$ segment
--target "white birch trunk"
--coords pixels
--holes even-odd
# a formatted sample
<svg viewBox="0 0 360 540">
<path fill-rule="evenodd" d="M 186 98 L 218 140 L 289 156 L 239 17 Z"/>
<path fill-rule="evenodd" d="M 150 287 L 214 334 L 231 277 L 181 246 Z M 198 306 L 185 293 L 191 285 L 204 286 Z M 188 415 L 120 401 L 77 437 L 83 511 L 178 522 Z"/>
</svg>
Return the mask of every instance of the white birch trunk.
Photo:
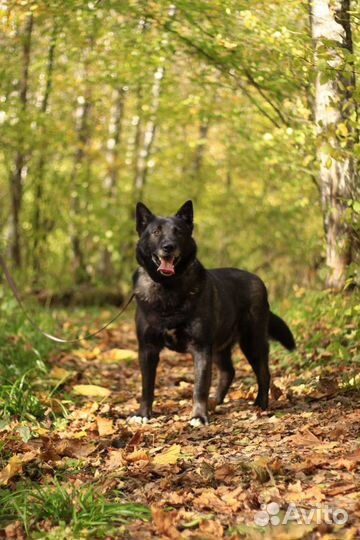
<svg viewBox="0 0 360 540">
<path fill-rule="evenodd" d="M 346 219 L 346 211 L 354 189 L 356 178 L 352 150 L 353 138 L 348 120 L 355 108 L 352 93 L 354 86 L 354 78 L 352 70 L 343 57 L 344 49 L 351 50 L 351 36 L 349 14 L 349 0 L 311 0 L 311 24 L 317 70 L 315 96 L 315 116 L 317 135 L 317 156 L 320 169 L 320 178 L 323 218 L 326 238 L 326 261 L 329 271 L 327 286 L 340 291 L 345 285 L 347 267 L 351 261 L 351 232 Z M 328 67 L 324 72 L 320 65 L 325 59 Z M 324 44 L 327 48 L 327 57 L 319 48 Z M 327 70 L 331 70 L 329 78 Z M 331 40 L 332 46 L 327 40 Z"/>
<path fill-rule="evenodd" d="M 92 51 L 94 43 L 94 37 L 91 35 L 89 39 L 89 45 L 84 52 L 84 60 L 82 78 L 84 89 L 84 95 L 77 96 L 77 105 L 75 111 L 75 116 L 77 139 L 77 146 L 74 155 L 73 167 L 70 179 L 71 197 L 70 228 L 70 234 L 73 256 L 75 282 L 79 283 L 87 281 L 89 276 L 86 268 L 85 257 L 82 244 L 81 232 L 79 229 L 79 222 L 78 217 L 84 204 L 79 195 L 79 176 L 81 178 L 82 168 L 87 155 L 88 146 L 90 139 L 90 115 L 92 104 L 92 97 L 91 88 L 88 82 L 90 65 L 90 55 Z"/>
<path fill-rule="evenodd" d="M 23 182 L 26 175 L 26 167 L 28 156 L 26 150 L 26 144 L 21 128 L 18 136 L 16 156 L 10 175 L 11 215 L 9 225 L 9 233 L 10 255 L 16 267 L 20 268 L 22 263 L 21 244 L 20 215 L 22 205 L 23 191 Z M 33 26 L 33 15 L 31 14 L 26 18 L 22 48 L 22 74 L 20 79 L 19 92 L 20 109 L 19 118 L 23 121 L 26 111 L 28 103 L 29 77 L 29 71 L 31 55 L 31 46 Z"/>
<path fill-rule="evenodd" d="M 119 165 L 118 161 L 119 149 L 121 143 L 122 135 L 125 95 L 128 87 L 120 87 L 114 91 L 113 98 L 113 105 L 110 113 L 110 117 L 108 135 L 106 154 L 107 170 L 107 174 L 104 181 L 105 195 L 104 199 L 107 206 L 115 203 L 117 192 L 119 173 Z M 102 251 L 100 263 L 100 270 L 103 276 L 109 278 L 113 273 L 112 254 L 106 246 Z"/>
<path fill-rule="evenodd" d="M 161 87 L 165 72 L 165 66 L 161 63 L 157 68 L 154 74 L 152 89 L 151 114 L 145 128 L 142 144 L 138 154 L 136 163 L 134 184 L 136 199 L 142 199 L 149 168 L 149 161 L 152 147 L 154 143 L 157 126 L 157 113 L 160 105 Z M 168 10 L 169 23 L 171 23 L 176 13 L 176 6 L 172 3 Z M 167 43 L 167 35 L 165 32 L 162 38 L 162 43 L 165 47 Z"/>
<path fill-rule="evenodd" d="M 135 183 L 135 189 L 138 198 L 142 198 L 143 193 L 148 171 L 149 159 L 151 150 L 154 140 L 157 126 L 156 121 L 156 116 L 159 106 L 160 101 L 161 85 L 165 72 L 164 66 L 159 66 L 154 75 L 154 81 L 152 89 L 152 110 L 150 118 L 146 124 L 142 145 L 142 146 L 139 152 L 136 166 Z"/>
</svg>

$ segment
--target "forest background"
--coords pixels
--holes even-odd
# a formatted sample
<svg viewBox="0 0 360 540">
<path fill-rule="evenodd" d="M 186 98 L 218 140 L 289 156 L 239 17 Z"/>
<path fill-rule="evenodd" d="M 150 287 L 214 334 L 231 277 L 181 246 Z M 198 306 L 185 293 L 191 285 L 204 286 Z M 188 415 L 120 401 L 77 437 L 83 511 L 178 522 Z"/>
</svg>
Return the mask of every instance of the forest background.
<svg viewBox="0 0 360 540">
<path fill-rule="evenodd" d="M 238 266 L 260 274 L 273 292 L 284 295 L 295 287 L 349 286 L 357 280 L 359 213 L 357 160 L 359 156 L 357 112 L 359 56 L 356 52 L 360 21 L 359 7 L 338 1 L 340 11 L 321 21 L 321 10 L 327 2 L 314 2 L 312 18 L 307 1 L 293 0 L 288 2 L 180 1 L 173 5 L 166 2 L 66 1 L 24 1 L 1 3 L 1 92 L 0 217 L 1 237 L 25 286 L 35 288 L 65 289 L 81 283 L 105 284 L 127 290 L 134 267 L 134 204 L 140 199 L 158 214 L 169 215 L 189 197 L 194 200 L 199 254 L 206 266 Z M 325 113 L 320 111 L 323 99 L 328 100 Z M 343 11 L 342 26 L 335 21 Z"/>
</svg>

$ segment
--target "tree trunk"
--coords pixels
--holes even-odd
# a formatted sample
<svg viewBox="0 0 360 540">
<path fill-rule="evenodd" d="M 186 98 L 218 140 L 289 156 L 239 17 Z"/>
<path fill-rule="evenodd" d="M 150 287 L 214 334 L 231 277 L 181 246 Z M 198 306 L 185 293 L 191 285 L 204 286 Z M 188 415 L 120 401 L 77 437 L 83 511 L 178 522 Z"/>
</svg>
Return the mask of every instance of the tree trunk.
<svg viewBox="0 0 360 540">
<path fill-rule="evenodd" d="M 40 156 L 34 172 L 35 189 L 33 219 L 33 249 L 32 260 L 34 276 L 34 283 L 36 283 L 40 272 L 40 263 L 42 256 L 40 252 L 41 246 L 46 237 L 46 232 L 44 229 L 44 225 L 41 212 L 42 206 L 44 173 L 46 160 L 45 121 L 45 116 L 48 110 L 49 101 L 51 93 L 57 33 L 57 27 L 54 25 L 48 53 L 48 57 L 46 71 L 46 82 L 40 108 L 43 122 L 42 126 L 41 139 L 42 146 L 40 150 Z"/>
<path fill-rule="evenodd" d="M 194 155 L 192 165 L 191 172 L 191 176 L 196 179 L 199 175 L 202 167 L 207 139 L 208 135 L 209 127 L 209 118 L 203 121 L 200 125 L 199 130 L 199 136 Z"/>
<path fill-rule="evenodd" d="M 23 131 L 21 125 L 24 118 L 27 107 L 29 80 L 29 71 L 31 52 L 31 42 L 33 26 L 33 16 L 29 15 L 25 23 L 23 43 L 22 60 L 22 75 L 20 81 L 19 97 L 21 110 L 19 115 L 21 119 L 15 161 L 10 176 L 11 214 L 9 238 L 10 242 L 10 254 L 16 267 L 21 268 L 21 253 L 20 212 L 21 212 L 23 189 L 23 179 L 27 158 Z"/>
<path fill-rule="evenodd" d="M 149 167 L 149 160 L 153 144 L 155 139 L 155 135 L 157 128 L 156 118 L 158 109 L 160 104 L 161 86 L 165 73 L 165 68 L 163 64 L 160 64 L 157 68 L 154 74 L 152 89 L 152 99 L 150 107 L 151 113 L 145 128 L 143 140 L 138 155 L 136 164 L 134 184 L 135 190 L 135 197 L 137 200 L 142 199 L 147 178 Z M 168 16 L 167 29 L 162 38 L 162 46 L 167 46 L 167 33 L 170 25 L 176 13 L 176 5 L 170 4 L 168 11 Z"/>
<path fill-rule="evenodd" d="M 348 219 L 348 203 L 354 195 L 357 181 L 353 153 L 355 134 L 351 122 L 356 114 L 353 94 L 355 83 L 354 72 L 344 53 L 352 52 L 352 42 L 349 9 L 350 11 L 350 0 L 311 0 L 311 26 L 314 45 L 315 63 L 317 67 L 315 99 L 315 117 L 317 133 L 317 157 L 320 169 L 320 181 L 323 217 L 326 240 L 326 260 L 329 271 L 327 285 L 334 290 L 340 290 L 345 286 L 347 268 L 352 259 L 352 231 Z M 327 53 L 324 57 L 324 47 Z"/>
<path fill-rule="evenodd" d="M 203 191 L 202 175 L 201 175 L 205 152 L 209 130 L 210 124 L 209 118 L 206 118 L 200 123 L 198 135 L 198 139 L 192 161 L 190 171 L 190 177 L 192 180 L 194 188 L 193 189 L 193 199 L 195 204 L 198 204 L 200 196 Z"/>
<path fill-rule="evenodd" d="M 110 206 L 114 203 L 116 197 L 119 173 L 118 156 L 122 133 L 122 124 L 124 113 L 124 106 L 125 96 L 127 89 L 126 87 L 120 87 L 114 91 L 114 101 L 110 116 L 109 128 L 107 146 L 106 158 L 107 164 L 107 175 L 104 182 L 105 196 Z M 113 275 L 113 269 L 111 253 L 108 248 L 104 248 L 101 257 L 100 268 L 102 275 L 109 278 Z"/>
<path fill-rule="evenodd" d="M 157 127 L 156 120 L 156 115 L 159 107 L 161 88 L 161 82 L 164 76 L 165 72 L 164 66 L 160 66 L 155 70 L 154 79 L 152 90 L 151 116 L 146 124 L 142 145 L 139 152 L 136 164 L 135 178 L 134 183 L 135 187 L 136 199 L 140 199 L 142 198 L 147 177 L 149 165 L 149 159 L 154 140 Z"/>
<path fill-rule="evenodd" d="M 82 246 L 78 217 L 81 211 L 81 198 L 79 192 L 80 186 L 79 179 L 82 175 L 84 162 L 90 137 L 90 130 L 89 119 L 91 107 L 91 88 L 88 81 L 90 62 L 90 56 L 94 43 L 94 36 L 89 37 L 89 46 L 85 52 L 85 58 L 83 66 L 83 73 L 82 77 L 84 86 L 84 95 L 78 96 L 75 114 L 76 119 L 77 145 L 74 156 L 73 168 L 70 179 L 71 199 L 71 209 L 70 236 L 73 253 L 74 271 L 74 277 L 77 284 L 88 281 L 89 277 L 87 272 L 85 258 Z"/>
</svg>

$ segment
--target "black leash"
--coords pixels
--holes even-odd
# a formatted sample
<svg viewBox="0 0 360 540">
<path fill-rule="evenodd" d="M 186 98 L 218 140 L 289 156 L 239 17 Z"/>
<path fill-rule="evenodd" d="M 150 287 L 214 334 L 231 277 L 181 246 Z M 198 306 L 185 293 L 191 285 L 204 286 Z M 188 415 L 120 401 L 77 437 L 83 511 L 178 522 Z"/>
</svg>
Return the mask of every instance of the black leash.
<svg viewBox="0 0 360 540">
<path fill-rule="evenodd" d="M 9 286 L 14 296 L 27 319 L 33 328 L 42 334 L 42 335 L 51 340 L 60 343 L 64 343 L 68 344 L 75 343 L 90 339 L 94 337 L 103 331 L 123 314 L 130 304 L 134 297 L 134 293 L 133 292 L 120 311 L 108 322 L 102 327 L 96 331 L 85 336 L 73 339 L 63 339 L 43 331 L 32 319 L 25 308 L 19 292 L 4 259 L 0 252 L 0 266 L 3 271 Z"/>
</svg>

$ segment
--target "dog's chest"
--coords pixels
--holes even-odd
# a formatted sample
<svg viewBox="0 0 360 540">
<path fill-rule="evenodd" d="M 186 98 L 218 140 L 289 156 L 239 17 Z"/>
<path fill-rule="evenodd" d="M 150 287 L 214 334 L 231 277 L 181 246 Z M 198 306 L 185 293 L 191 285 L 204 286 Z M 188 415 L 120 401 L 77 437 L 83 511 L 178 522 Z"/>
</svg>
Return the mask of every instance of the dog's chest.
<svg viewBox="0 0 360 540">
<path fill-rule="evenodd" d="M 148 274 L 140 269 L 137 280 L 135 284 L 134 291 L 137 301 L 143 308 L 146 313 L 155 315 L 162 319 L 169 319 L 169 324 L 164 326 L 172 326 L 170 320 L 183 314 L 188 314 L 194 306 L 194 296 L 192 292 L 183 288 L 179 289 L 166 289 L 160 284 L 153 281 Z"/>
<path fill-rule="evenodd" d="M 139 308 L 150 326 L 155 329 L 161 334 L 164 341 L 164 345 L 170 349 L 180 352 L 185 352 L 191 339 L 191 332 L 192 320 L 196 306 L 196 300 L 189 289 L 165 289 L 159 284 L 155 282 L 144 272 L 140 271 L 135 286 L 134 290 Z"/>
<path fill-rule="evenodd" d="M 135 284 L 134 291 L 136 298 L 141 302 L 149 304 L 156 304 L 161 296 L 161 286 L 150 278 L 150 276 L 141 269 L 140 269 L 138 273 L 137 279 Z"/>
</svg>

